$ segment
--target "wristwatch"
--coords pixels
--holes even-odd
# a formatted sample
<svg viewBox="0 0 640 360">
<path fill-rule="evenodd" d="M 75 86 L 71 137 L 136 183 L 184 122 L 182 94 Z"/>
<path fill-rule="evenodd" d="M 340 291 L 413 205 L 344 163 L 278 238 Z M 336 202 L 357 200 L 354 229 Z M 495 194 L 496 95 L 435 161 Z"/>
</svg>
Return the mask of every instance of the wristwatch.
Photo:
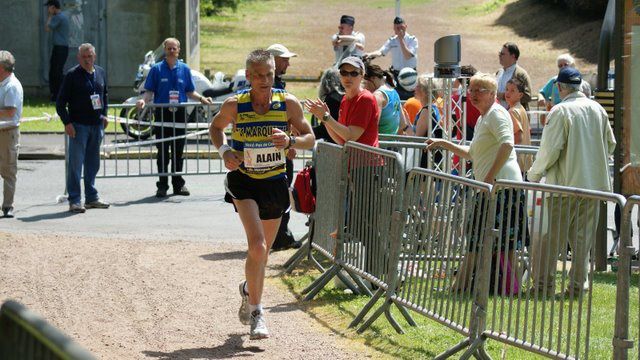
<svg viewBox="0 0 640 360">
<path fill-rule="evenodd" d="M 325 112 L 322 118 L 322 121 L 329 121 L 327 120 L 331 117 L 329 112 Z"/>
<path fill-rule="evenodd" d="M 295 146 L 296 140 L 295 136 L 289 135 L 289 143 L 285 149 L 289 149 L 289 148 L 293 147 L 294 144 Z"/>
</svg>

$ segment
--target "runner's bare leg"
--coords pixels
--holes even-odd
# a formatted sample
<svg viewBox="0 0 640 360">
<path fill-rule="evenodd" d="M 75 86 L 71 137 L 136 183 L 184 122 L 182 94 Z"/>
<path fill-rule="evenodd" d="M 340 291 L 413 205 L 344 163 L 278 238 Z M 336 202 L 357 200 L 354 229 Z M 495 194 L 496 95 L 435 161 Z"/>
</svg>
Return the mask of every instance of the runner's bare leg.
<svg viewBox="0 0 640 360">
<path fill-rule="evenodd" d="M 233 199 L 235 205 L 246 233 L 248 244 L 248 250 L 247 259 L 245 265 L 245 274 L 249 296 L 249 305 L 256 305 L 261 303 L 266 265 L 268 260 L 269 251 L 275 239 L 280 223 L 281 218 L 269 220 L 261 220 L 259 217 L 259 210 L 255 200 L 241 200 Z"/>
</svg>

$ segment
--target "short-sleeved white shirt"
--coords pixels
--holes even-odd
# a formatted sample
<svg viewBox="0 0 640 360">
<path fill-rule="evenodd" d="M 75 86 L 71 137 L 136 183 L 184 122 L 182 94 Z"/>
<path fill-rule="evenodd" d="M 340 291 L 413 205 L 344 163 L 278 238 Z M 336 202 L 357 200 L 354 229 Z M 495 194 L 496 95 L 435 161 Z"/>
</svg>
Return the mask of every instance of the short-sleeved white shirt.
<svg viewBox="0 0 640 360">
<path fill-rule="evenodd" d="M 0 128 L 14 127 L 19 125 L 23 107 L 23 89 L 21 84 L 13 73 L 0 83 L 0 108 L 5 108 L 9 107 L 16 108 L 16 112 L 13 117 L 0 117 Z"/>
<path fill-rule="evenodd" d="M 335 62 L 337 62 L 349 56 L 356 56 L 361 57 L 364 55 L 364 51 L 354 46 L 352 51 L 349 50 L 349 46 L 334 46 Z M 365 41 L 365 36 L 362 32 L 354 31 L 350 34 L 356 38 L 355 43 L 361 44 L 364 49 Z M 337 40 L 338 32 L 332 36 L 332 42 Z M 349 51 L 349 53 L 348 55 L 343 53 Z"/>
<path fill-rule="evenodd" d="M 498 104 L 494 103 L 486 115 L 480 116 L 477 121 L 472 141 L 469 150 L 473 163 L 473 169 L 476 180 L 483 181 L 493 165 L 499 148 L 501 144 L 506 143 L 514 145 L 514 135 L 513 124 L 508 111 Z M 515 149 L 512 150 L 507 161 L 496 175 L 495 180 L 507 180 L 522 181 L 522 177 L 517 160 Z"/>
<path fill-rule="evenodd" d="M 389 52 L 391 52 L 393 69 L 398 70 L 398 71 L 406 67 L 415 68 L 417 67 L 417 60 L 418 40 L 415 36 L 405 33 L 404 42 L 409 50 L 414 56 L 408 59 L 405 58 L 396 35 L 389 38 L 382 46 L 379 50 L 384 56 Z"/>
</svg>

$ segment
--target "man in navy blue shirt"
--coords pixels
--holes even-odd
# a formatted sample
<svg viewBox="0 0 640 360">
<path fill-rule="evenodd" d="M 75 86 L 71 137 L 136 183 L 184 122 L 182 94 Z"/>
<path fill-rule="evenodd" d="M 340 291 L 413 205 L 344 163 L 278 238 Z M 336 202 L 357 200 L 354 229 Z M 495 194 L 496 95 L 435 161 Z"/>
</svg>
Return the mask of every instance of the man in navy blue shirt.
<svg viewBox="0 0 640 360">
<path fill-rule="evenodd" d="M 178 59 L 180 51 L 180 41 L 174 38 L 166 38 L 163 43 L 165 56 L 164 60 L 154 65 L 150 70 L 145 83 L 145 92 L 143 98 L 137 101 L 137 108 L 141 109 L 152 100 L 156 104 L 176 104 L 176 107 L 160 107 L 155 110 L 155 122 L 163 125 L 154 127 L 154 132 L 157 139 L 172 137 L 181 137 L 177 139 L 157 143 L 158 152 L 157 159 L 158 172 L 165 175 L 169 164 L 171 160 L 171 174 L 182 173 L 183 163 L 183 154 L 185 142 L 185 127 L 178 123 L 186 123 L 186 114 L 184 108 L 177 105 L 186 102 L 188 97 L 204 104 L 211 104 L 212 100 L 199 94 L 195 89 L 189 67 Z M 187 196 L 191 193 L 186 187 L 183 177 L 179 175 L 172 175 L 173 194 Z M 156 197 L 162 198 L 167 196 L 168 184 L 168 176 L 160 175 L 157 185 Z"/>
<path fill-rule="evenodd" d="M 103 201 L 99 198 L 95 183 L 96 175 L 100 167 L 100 147 L 104 134 L 104 129 L 107 125 L 107 88 L 106 75 L 104 69 L 94 64 L 96 56 L 94 46 L 88 43 L 79 46 L 77 59 L 79 64 L 69 70 L 64 77 L 57 99 L 56 106 L 57 112 L 65 126 L 65 133 L 69 136 L 67 180 L 68 199 L 70 206 L 69 211 L 76 213 L 84 213 L 86 209 L 95 208 L 105 209 L 109 207 L 109 203 Z M 85 206 L 81 201 L 81 173 L 84 166 L 84 174 Z"/>
<path fill-rule="evenodd" d="M 63 69 L 67 59 L 69 42 L 69 20 L 66 14 L 61 11 L 61 5 L 59 0 L 49 0 L 43 5 L 47 6 L 48 16 L 45 28 L 46 32 L 52 32 L 52 40 L 53 46 L 50 59 L 49 76 L 50 100 L 55 102 L 59 90 L 63 75 Z"/>
</svg>

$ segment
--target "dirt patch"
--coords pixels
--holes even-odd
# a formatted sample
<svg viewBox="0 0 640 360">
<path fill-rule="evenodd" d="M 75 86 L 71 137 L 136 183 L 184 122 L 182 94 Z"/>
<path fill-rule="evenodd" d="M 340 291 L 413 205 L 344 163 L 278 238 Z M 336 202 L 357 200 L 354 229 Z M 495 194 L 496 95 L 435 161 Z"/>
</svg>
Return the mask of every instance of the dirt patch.
<svg viewBox="0 0 640 360">
<path fill-rule="evenodd" d="M 166 242 L 160 241 L 103 239 L 69 236 L 13 234 L 0 233 L 0 264 L 0 300 L 15 299 L 40 314 L 100 358 L 212 359 L 254 356 L 283 359 L 317 358 L 356 359 L 381 356 L 373 351 L 329 331 L 303 312 L 294 296 L 272 282 L 265 287 L 264 303 L 272 338 L 261 341 L 249 341 L 248 327 L 240 324 L 237 318 L 238 305 L 237 284 L 243 276 L 245 250 L 243 246 L 179 241 Z M 269 275 L 274 276 L 279 270 L 277 266 L 286 260 L 290 252 L 274 254 Z"/>
</svg>

